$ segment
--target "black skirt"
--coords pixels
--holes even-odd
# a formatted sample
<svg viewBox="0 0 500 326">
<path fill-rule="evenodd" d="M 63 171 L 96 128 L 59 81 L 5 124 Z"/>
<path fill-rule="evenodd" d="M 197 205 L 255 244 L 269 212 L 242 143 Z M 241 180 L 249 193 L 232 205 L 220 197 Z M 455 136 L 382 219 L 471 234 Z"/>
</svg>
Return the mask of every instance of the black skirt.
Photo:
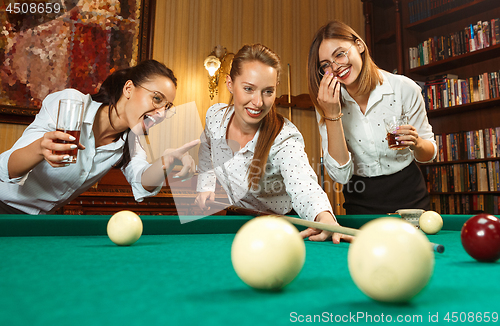
<svg viewBox="0 0 500 326">
<path fill-rule="evenodd" d="M 430 200 L 423 175 L 416 163 L 413 160 L 411 164 L 402 170 L 391 175 L 386 175 L 374 177 L 362 177 L 353 175 L 349 183 L 343 186 L 343 191 L 345 202 L 343 206 L 346 210 L 346 215 L 367 214 L 383 214 L 392 213 L 399 209 L 419 209 L 430 210 Z"/>
</svg>

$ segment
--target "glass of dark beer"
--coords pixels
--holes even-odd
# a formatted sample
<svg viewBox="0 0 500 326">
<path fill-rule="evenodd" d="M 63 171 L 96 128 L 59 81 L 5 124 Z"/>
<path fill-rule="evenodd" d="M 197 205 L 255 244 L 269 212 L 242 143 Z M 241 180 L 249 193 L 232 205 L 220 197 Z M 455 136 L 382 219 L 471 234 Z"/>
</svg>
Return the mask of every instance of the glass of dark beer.
<svg viewBox="0 0 500 326">
<path fill-rule="evenodd" d="M 59 106 L 56 126 L 56 130 L 69 134 L 76 139 L 72 141 L 57 140 L 56 143 L 71 144 L 79 145 L 79 143 L 81 128 L 83 120 L 83 102 L 79 100 L 69 99 L 61 99 L 59 102 Z M 64 155 L 69 156 L 61 162 L 68 163 L 76 163 L 77 158 L 78 148 L 64 151 L 54 151 L 54 154 L 59 155 Z"/>
<path fill-rule="evenodd" d="M 408 147 L 408 145 L 403 145 L 400 140 L 396 140 L 397 135 L 397 128 L 403 125 L 408 125 L 408 117 L 404 115 L 401 116 L 392 116 L 394 117 L 384 119 L 385 127 L 386 127 L 387 135 L 386 140 L 387 138 L 389 148 L 395 150 L 400 150 L 404 149 Z"/>
</svg>

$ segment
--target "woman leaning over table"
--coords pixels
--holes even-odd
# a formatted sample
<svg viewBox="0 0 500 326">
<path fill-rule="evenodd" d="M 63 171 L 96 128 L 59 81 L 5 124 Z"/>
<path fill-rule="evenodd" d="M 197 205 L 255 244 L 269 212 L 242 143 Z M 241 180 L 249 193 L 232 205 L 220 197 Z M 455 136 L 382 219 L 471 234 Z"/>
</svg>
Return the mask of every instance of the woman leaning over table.
<svg viewBox="0 0 500 326">
<path fill-rule="evenodd" d="M 113 166 L 120 167 L 127 180 L 131 184 L 135 199 L 141 201 L 148 196 L 152 196 L 158 193 L 165 178 L 165 174 L 170 172 L 176 163 L 185 166 L 177 175 L 186 178 L 194 173 L 194 161 L 186 152 L 200 141 L 189 143 L 177 149 L 168 149 L 162 154 L 163 162 L 159 159 L 150 165 L 146 159 L 146 153 L 139 143 L 137 136 L 143 134 L 149 128 L 175 112 L 172 103 L 176 94 L 176 79 L 172 71 L 164 65 L 154 60 L 147 60 L 133 67 L 114 72 L 103 83 L 98 93 L 93 95 L 85 94 L 73 89 L 68 89 L 48 95 L 43 102 L 42 106 L 33 123 L 28 126 L 21 137 L 10 150 L 0 154 L 0 214 L 45 214 L 53 212 L 89 188 L 103 177 Z M 84 114 L 79 145 L 56 143 L 57 140 L 67 141 L 75 140 L 71 135 L 55 130 L 59 99 L 71 99 L 83 102 Z M 66 156 L 52 152 L 69 150 L 77 146 L 79 150 L 76 163 L 68 164 L 64 162 Z"/>
</svg>

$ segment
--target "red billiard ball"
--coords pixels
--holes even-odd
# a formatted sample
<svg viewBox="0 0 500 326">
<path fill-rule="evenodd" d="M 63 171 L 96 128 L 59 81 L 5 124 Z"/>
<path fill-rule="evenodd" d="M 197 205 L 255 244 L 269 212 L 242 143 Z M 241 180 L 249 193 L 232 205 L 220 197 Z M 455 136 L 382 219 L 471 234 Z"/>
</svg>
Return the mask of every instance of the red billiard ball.
<svg viewBox="0 0 500 326">
<path fill-rule="evenodd" d="M 486 214 L 479 214 L 466 221 L 461 230 L 461 241 L 464 248 L 467 253 L 476 260 L 486 262 L 494 262 L 500 258 L 500 220 L 494 216 Z"/>
</svg>

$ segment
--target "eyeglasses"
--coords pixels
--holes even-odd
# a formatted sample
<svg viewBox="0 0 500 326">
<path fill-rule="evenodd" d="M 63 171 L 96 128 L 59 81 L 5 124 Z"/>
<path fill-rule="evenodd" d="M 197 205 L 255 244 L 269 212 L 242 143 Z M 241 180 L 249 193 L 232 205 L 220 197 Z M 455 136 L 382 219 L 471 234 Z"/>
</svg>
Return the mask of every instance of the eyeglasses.
<svg viewBox="0 0 500 326">
<path fill-rule="evenodd" d="M 326 62 L 322 63 L 318 69 L 319 74 L 323 77 L 325 74 L 329 74 L 333 73 L 333 68 L 332 64 L 334 63 L 338 66 L 343 66 L 348 64 L 349 62 L 348 54 L 353 45 L 351 45 L 347 51 L 341 51 L 334 54 L 333 58 L 333 62 Z"/>
<path fill-rule="evenodd" d="M 166 118 L 171 118 L 176 112 L 176 108 L 172 102 L 169 102 L 163 94 L 157 91 L 150 90 L 141 85 L 137 85 L 140 87 L 150 92 L 154 93 L 152 100 L 153 107 L 157 110 L 159 110 L 165 108 L 164 115 L 161 117 L 161 121 L 162 120 Z M 157 115 L 156 113 L 155 116 Z M 157 123 L 159 122 L 158 120 Z"/>
</svg>

